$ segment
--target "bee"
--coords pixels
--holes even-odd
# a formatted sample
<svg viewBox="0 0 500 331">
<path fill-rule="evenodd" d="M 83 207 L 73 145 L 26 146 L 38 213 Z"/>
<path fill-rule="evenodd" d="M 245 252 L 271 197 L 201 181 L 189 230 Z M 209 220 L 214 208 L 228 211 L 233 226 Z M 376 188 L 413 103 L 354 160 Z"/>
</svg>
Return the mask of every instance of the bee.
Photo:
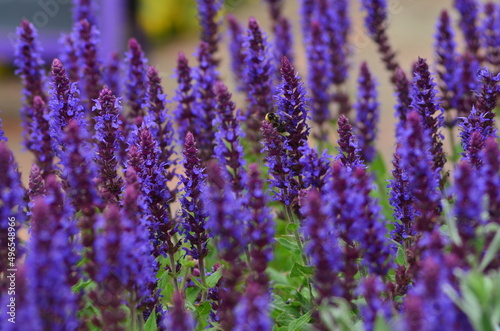
<svg viewBox="0 0 500 331">
<path fill-rule="evenodd" d="M 283 133 L 286 131 L 285 128 L 285 124 L 276 113 L 271 113 L 271 112 L 266 114 L 265 119 L 268 122 L 272 124 L 274 128 L 276 128 L 278 132 Z"/>
</svg>

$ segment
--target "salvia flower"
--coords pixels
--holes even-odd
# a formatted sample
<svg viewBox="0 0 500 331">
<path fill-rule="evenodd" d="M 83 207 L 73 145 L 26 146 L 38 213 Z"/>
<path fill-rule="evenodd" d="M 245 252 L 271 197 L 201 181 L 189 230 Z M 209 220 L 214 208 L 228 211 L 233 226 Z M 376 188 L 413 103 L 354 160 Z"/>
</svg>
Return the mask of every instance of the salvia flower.
<svg viewBox="0 0 500 331">
<path fill-rule="evenodd" d="M 77 302 L 78 298 L 71 288 L 72 284 L 68 278 L 72 264 L 76 264 L 77 260 L 67 261 L 68 254 L 75 254 L 75 247 L 63 222 L 68 221 L 55 217 L 53 209 L 58 207 L 50 204 L 50 197 L 37 197 L 34 202 L 31 221 L 32 229 L 27 258 L 27 276 L 31 292 L 36 296 L 35 302 L 43 329 L 58 330 L 77 330 L 80 323 L 77 319 L 78 306 Z"/>
<path fill-rule="evenodd" d="M 243 122 L 243 118 L 240 110 L 235 112 L 236 105 L 231 100 L 232 96 L 227 87 L 219 80 L 215 85 L 215 91 L 217 102 L 217 113 L 212 125 L 219 129 L 215 134 L 216 145 L 214 151 L 214 155 L 226 173 L 232 184 L 234 192 L 240 193 L 246 185 L 246 175 L 243 168 L 245 163 L 243 159 L 243 147 L 240 140 L 245 136 L 239 124 Z"/>
<path fill-rule="evenodd" d="M 124 138 L 120 129 L 121 122 L 119 118 L 120 108 L 121 110 L 120 100 L 115 97 L 110 89 L 104 88 L 100 93 L 99 98 L 95 101 L 95 105 L 92 110 L 95 113 L 94 118 L 96 122 L 95 127 L 95 138 L 97 150 L 97 155 L 94 160 L 98 168 L 99 179 L 98 180 L 99 190 L 104 201 L 118 203 L 122 189 L 123 184 L 123 180 L 118 174 L 118 164 L 117 153 L 119 150 L 119 144 Z"/>
<path fill-rule="evenodd" d="M 411 85 L 403 70 L 399 67 L 397 67 L 395 75 L 395 84 L 397 103 L 395 106 L 395 115 L 398 120 L 397 125 L 397 129 L 404 127 L 408 110 L 409 110 L 412 103 L 412 99 L 411 95 L 410 90 Z"/>
<path fill-rule="evenodd" d="M 177 108 L 174 111 L 175 120 L 177 124 L 178 140 L 183 144 L 187 132 L 192 132 L 194 136 L 199 136 L 199 127 L 195 125 L 196 112 L 193 108 L 193 103 L 195 100 L 195 96 L 192 89 L 192 69 L 190 68 L 188 60 L 182 51 L 178 56 L 176 74 L 178 87 L 174 99 L 178 104 Z"/>
<path fill-rule="evenodd" d="M 106 65 L 104 69 L 103 80 L 105 84 L 112 92 L 117 97 L 121 96 L 122 92 L 122 86 L 121 82 L 122 78 L 121 75 L 122 65 L 120 57 L 117 52 L 112 52 Z"/>
<path fill-rule="evenodd" d="M 183 294 L 179 292 L 175 292 L 173 295 L 173 306 L 163 319 L 162 323 L 165 330 L 178 331 L 191 331 L 195 329 L 195 322 L 191 314 L 185 309 L 185 305 L 183 297 Z"/>
<path fill-rule="evenodd" d="M 330 167 L 330 161 L 332 157 L 327 152 L 326 148 L 320 156 L 316 148 L 312 148 L 308 146 L 303 146 L 303 158 L 301 158 L 300 162 L 303 168 L 302 172 L 303 176 L 304 184 L 304 188 L 315 188 L 321 191 L 324 186 L 327 179 L 327 175 Z"/>
<path fill-rule="evenodd" d="M 271 307 L 271 299 L 269 294 L 262 290 L 259 283 L 252 282 L 247 285 L 244 294 L 234 308 L 235 324 L 234 328 L 231 330 L 238 331 L 251 331 L 255 330 L 270 331 L 273 327 L 273 322 L 270 315 Z"/>
<path fill-rule="evenodd" d="M 449 111 L 453 107 L 454 101 L 453 102 L 455 89 L 454 87 L 455 81 L 455 74 L 457 62 L 456 44 L 454 40 L 454 33 L 451 24 L 452 23 L 449 15 L 447 11 L 443 10 L 440 15 L 437 25 L 437 31 L 435 35 L 435 42 L 434 46 L 436 55 L 436 63 L 438 66 L 437 75 L 440 81 L 439 86 L 443 102 L 442 105 L 445 111 Z"/>
<path fill-rule="evenodd" d="M 455 84 L 453 86 L 456 90 L 455 92 L 454 107 L 457 111 L 457 116 L 462 117 L 467 116 L 475 102 L 474 93 L 477 89 L 478 85 L 476 74 L 480 68 L 478 61 L 471 53 L 467 52 L 459 57 L 456 72 Z"/>
<path fill-rule="evenodd" d="M 363 62 L 360 69 L 360 73 L 358 81 L 358 89 L 357 102 L 355 106 L 356 110 L 356 126 L 355 130 L 361 154 L 362 160 L 368 164 L 374 160 L 376 152 L 374 145 L 377 132 L 377 126 L 379 118 L 379 105 L 377 98 L 376 82 L 370 71 L 366 62 Z"/>
<path fill-rule="evenodd" d="M 482 29 L 483 35 L 482 42 L 482 46 L 486 52 L 485 56 L 485 60 L 489 63 L 494 66 L 497 71 L 500 69 L 500 37 L 500 6 L 492 2 L 487 2 L 484 7 L 484 12 L 486 16 L 484 22 Z"/>
<path fill-rule="evenodd" d="M 338 121 L 338 131 L 339 138 L 337 142 L 339 146 L 338 147 L 339 155 L 335 158 L 342 161 L 342 162 L 346 167 L 353 168 L 358 165 L 362 164 L 361 157 L 361 150 L 359 149 L 357 140 L 353 133 L 353 129 L 346 117 L 342 115 Z"/>
<path fill-rule="evenodd" d="M 310 257 L 310 261 L 316 269 L 314 277 L 315 279 L 314 285 L 318 292 L 317 300 L 319 304 L 324 300 L 327 302 L 335 296 L 339 296 L 343 293 L 340 284 L 339 274 L 343 269 L 343 264 L 342 253 L 338 241 L 338 234 L 333 225 L 334 223 L 332 219 L 329 215 L 333 215 L 325 208 L 325 204 L 318 190 L 312 189 L 306 196 L 301 212 L 305 217 L 303 228 L 304 234 L 308 240 L 305 249 L 306 254 Z"/>
<path fill-rule="evenodd" d="M 427 134 L 427 130 L 424 129 L 422 117 L 413 109 L 408 116 L 405 131 L 401 136 L 399 142 L 401 145 L 399 152 L 400 156 L 400 165 L 408 179 L 408 193 L 413 197 L 414 207 L 418 214 L 415 221 L 415 229 L 418 231 L 431 231 L 438 221 L 441 208 L 441 196 L 438 190 L 438 179 L 436 171 L 433 166 L 433 156 L 430 152 L 431 148 L 430 138 Z"/>
<path fill-rule="evenodd" d="M 276 62 L 278 64 L 282 57 L 286 57 L 293 63 L 294 59 L 293 44 L 293 28 L 289 20 L 285 17 L 280 17 L 276 22 L 274 28 L 274 50 Z"/>
<path fill-rule="evenodd" d="M 300 3 L 300 10 L 301 24 L 302 32 L 305 39 L 306 37 L 310 35 L 310 31 L 313 14 L 314 14 L 316 5 L 316 1 L 314 0 L 301 0 Z"/>
<path fill-rule="evenodd" d="M 467 45 L 467 48 L 470 53 L 477 57 L 480 47 L 480 32 L 478 24 L 479 18 L 479 3 L 475 0 L 454 0 L 454 5 L 457 10 L 460 14 L 460 18 L 459 25 Z"/>
<path fill-rule="evenodd" d="M 69 78 L 71 82 L 77 82 L 79 79 L 80 73 L 79 59 L 77 53 L 77 49 L 74 32 L 67 34 L 62 34 L 59 43 L 61 45 L 62 51 L 59 57 L 60 59 L 67 69 Z"/>
<path fill-rule="evenodd" d="M 16 47 L 16 54 L 14 63 L 16 67 L 15 73 L 21 78 L 23 86 L 23 103 L 21 109 L 21 117 L 23 125 L 23 136 L 25 146 L 30 149 L 32 140 L 31 135 L 32 128 L 31 124 L 33 120 L 33 102 L 35 96 L 40 96 L 43 101 L 48 101 L 44 92 L 45 74 L 43 67 L 44 63 L 41 57 L 42 50 L 37 40 L 38 36 L 35 26 L 30 22 L 23 20 L 20 27 L 17 30 L 18 41 Z"/>
<path fill-rule="evenodd" d="M 247 88 L 244 83 L 244 76 L 245 54 L 244 49 L 245 35 L 243 27 L 234 15 L 227 15 L 227 19 L 229 35 L 229 51 L 231 55 L 231 66 L 234 77 L 239 91 L 243 91 Z"/>
<path fill-rule="evenodd" d="M 41 169 L 34 163 L 31 168 L 29 176 L 29 182 L 28 189 L 27 193 L 32 203 L 33 199 L 38 196 L 46 194 L 45 181 L 42 175 Z"/>
<path fill-rule="evenodd" d="M 98 51 L 99 39 L 99 33 L 95 25 L 92 25 L 88 20 L 84 19 L 75 24 L 75 33 L 77 36 L 77 53 L 80 60 L 79 66 L 81 66 L 80 76 L 81 88 L 84 93 L 87 105 L 86 109 L 89 113 L 92 108 L 94 99 L 97 99 L 102 88 L 102 77 L 101 68 L 102 66 Z"/>
<path fill-rule="evenodd" d="M 33 108 L 34 116 L 32 120 L 32 138 L 31 149 L 34 153 L 36 158 L 36 162 L 40 167 L 44 175 L 45 176 L 53 171 L 53 167 L 54 153 L 52 147 L 52 139 L 50 133 L 49 112 L 47 105 L 40 96 L 35 96 L 33 103 Z"/>
<path fill-rule="evenodd" d="M 376 276 L 371 275 L 363 280 L 358 290 L 361 296 L 363 296 L 367 304 L 361 308 L 361 313 L 363 317 L 365 330 L 370 331 L 375 330 L 375 323 L 378 317 L 382 317 L 387 321 L 389 320 L 392 314 L 390 303 L 381 296 L 386 292 L 386 285 Z"/>
<path fill-rule="evenodd" d="M 256 20 L 251 16 L 248 25 L 247 37 L 244 44 L 245 50 L 245 65 L 244 69 L 245 85 L 248 103 L 246 117 L 248 132 L 248 137 L 253 141 L 260 141 L 258 132 L 261 122 L 269 112 L 273 112 L 274 107 L 273 102 L 273 81 L 274 75 L 270 57 L 269 56 L 269 46 L 265 35 L 260 28 Z"/>
<path fill-rule="evenodd" d="M 94 25 L 96 22 L 95 13 L 97 9 L 97 1 L 91 0 L 73 0 L 73 21 L 78 22 L 85 19 Z"/>
<path fill-rule="evenodd" d="M 129 117 L 133 122 L 133 124 L 140 125 L 145 115 L 144 106 L 147 102 L 147 61 L 140 45 L 136 39 L 131 38 L 128 43 L 128 50 L 125 54 L 126 82 L 125 83 L 125 95 L 131 110 Z"/>
<path fill-rule="evenodd" d="M 208 51 L 210 55 L 209 60 L 209 66 L 216 66 L 217 62 L 214 57 L 214 55 L 217 51 L 220 38 L 219 31 L 218 13 L 222 7 L 224 1 L 220 0 L 197 0 L 197 6 L 200 24 L 202 28 L 201 29 L 201 34 L 200 38 L 202 42 L 206 43 L 208 47 Z"/>
<path fill-rule="evenodd" d="M 479 113 L 484 115 L 485 119 L 488 120 L 484 123 L 484 127 L 488 127 L 492 130 L 494 130 L 495 114 L 493 111 L 497 104 L 497 99 L 500 92 L 500 72 L 496 76 L 490 71 L 486 68 L 482 68 L 477 72 L 478 80 L 480 83 L 480 90 L 476 92 L 476 99 L 477 97 L 476 107 Z"/>
<path fill-rule="evenodd" d="M 160 162 L 164 164 L 167 169 L 171 166 L 176 164 L 173 137 L 174 133 L 171 116 L 166 112 L 168 111 L 167 106 L 168 100 L 161 84 L 161 79 L 156 68 L 151 65 L 148 69 L 148 91 L 147 93 L 149 101 L 148 114 L 148 121 L 153 124 L 150 128 L 150 130 L 158 144 L 160 151 Z"/>
<path fill-rule="evenodd" d="M 433 156 L 433 170 L 442 169 L 446 162 L 446 158 L 443 149 L 443 145 L 442 141 L 444 138 L 440 130 L 443 125 L 443 110 L 436 95 L 437 94 L 436 87 L 430 72 L 429 67 L 425 59 L 420 58 L 414 67 L 414 79 L 412 93 L 413 102 L 412 103 L 412 109 L 417 110 L 422 119 L 423 126 L 427 135 L 431 136 L 431 152 Z"/>
<path fill-rule="evenodd" d="M 486 117 L 488 113 L 481 114 L 473 105 L 473 107 L 468 117 L 463 119 L 460 125 L 461 129 L 460 135 L 461 141 L 461 145 L 464 151 L 463 155 L 465 159 L 467 159 L 476 170 L 482 165 L 482 159 L 478 153 L 483 149 L 485 140 L 489 137 L 496 137 L 496 129 L 492 126 L 490 121 Z"/>
<path fill-rule="evenodd" d="M 486 182 L 486 194 L 488 198 L 488 203 L 487 207 L 490 221 L 500 224 L 500 177 L 499 173 L 500 171 L 500 151 L 496 137 L 488 137 L 485 142 L 484 147 L 480 155 L 483 161 L 483 166 L 481 169 L 481 174 Z"/>
<path fill-rule="evenodd" d="M 195 259 L 203 259 L 208 253 L 208 234 L 206 230 L 206 219 L 208 215 L 205 210 L 202 194 L 204 192 L 205 180 L 204 168 L 202 167 L 195 141 L 192 133 L 188 132 L 186 136 L 183 152 L 184 158 L 183 165 L 185 169 L 185 174 L 180 176 L 180 180 L 184 187 L 180 199 L 182 210 L 182 225 L 185 232 L 186 241 L 191 245 L 187 252 Z"/>
<path fill-rule="evenodd" d="M 1 119 L 0 120 L 0 142 L 5 141 L 5 142 L 9 140 L 7 139 L 9 138 L 5 137 L 5 133 L 3 129 L 3 123 Z"/>
<path fill-rule="evenodd" d="M 218 74 L 215 67 L 212 62 L 212 55 L 209 51 L 209 44 L 201 42 L 197 51 L 197 58 L 199 66 L 194 72 L 194 77 L 196 82 L 193 89 L 196 100 L 193 106 L 195 117 L 194 126 L 198 128 L 193 133 L 200 147 L 201 157 L 205 162 L 212 157 L 214 147 L 215 131 L 212 121 L 215 117 L 216 99 L 214 90 L 214 86 L 218 78 Z"/>
</svg>

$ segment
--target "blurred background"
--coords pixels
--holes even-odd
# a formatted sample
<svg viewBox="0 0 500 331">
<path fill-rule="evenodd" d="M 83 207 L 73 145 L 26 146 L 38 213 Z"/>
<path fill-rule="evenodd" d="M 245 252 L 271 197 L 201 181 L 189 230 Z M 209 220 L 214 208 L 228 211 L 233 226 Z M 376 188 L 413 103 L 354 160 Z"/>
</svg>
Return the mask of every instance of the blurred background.
<svg viewBox="0 0 500 331">
<path fill-rule="evenodd" d="M 115 50 L 123 53 L 128 37 L 136 37 L 143 45 L 150 64 L 157 66 L 162 77 L 166 93 L 170 99 L 176 87 L 173 75 L 178 52 L 182 51 L 187 55 L 192 55 L 198 43 L 198 29 L 195 0 L 103 0 L 98 3 L 99 24 L 103 46 L 101 55 L 105 60 L 110 52 Z M 70 0 L 0 0 L 0 112 L 9 146 L 14 152 L 23 174 L 23 181 L 27 182 L 28 175 L 32 160 L 30 153 L 22 150 L 21 141 L 21 125 L 19 121 L 19 109 L 21 105 L 21 82 L 14 74 L 12 63 L 14 52 L 15 29 L 23 18 L 30 20 L 39 29 L 47 69 L 53 57 L 57 56 L 59 32 L 69 32 L 72 26 Z M 452 0 L 389 0 L 390 24 L 389 33 L 392 45 L 398 51 L 398 60 L 407 73 L 418 56 L 426 58 L 433 62 L 432 46 L 434 42 L 435 25 L 440 11 L 445 8 L 450 9 L 456 27 L 457 13 L 452 9 Z M 350 61 L 351 65 L 349 91 L 354 99 L 359 63 L 366 60 L 377 78 L 381 105 L 381 117 L 377 143 L 388 165 L 392 157 L 394 136 L 394 97 L 388 74 L 383 67 L 374 45 L 365 32 L 359 6 L 359 0 L 351 0 L 351 16 L 353 24 L 352 42 L 354 46 L 354 53 Z M 266 4 L 261 0 L 226 0 L 224 13 L 231 12 L 244 23 L 251 16 L 256 17 L 264 30 L 270 34 L 270 22 Z M 299 0 L 285 0 L 284 14 L 292 20 L 295 40 L 296 66 L 300 76 L 306 76 L 306 66 L 299 22 Z M 228 56 L 225 20 L 222 28 L 223 40 L 219 55 L 222 59 L 221 73 L 224 80 L 230 87 L 233 81 Z M 236 100 L 239 106 L 243 106 L 243 98 L 235 93 Z M 190 64 L 196 64 L 191 56 Z"/>
</svg>

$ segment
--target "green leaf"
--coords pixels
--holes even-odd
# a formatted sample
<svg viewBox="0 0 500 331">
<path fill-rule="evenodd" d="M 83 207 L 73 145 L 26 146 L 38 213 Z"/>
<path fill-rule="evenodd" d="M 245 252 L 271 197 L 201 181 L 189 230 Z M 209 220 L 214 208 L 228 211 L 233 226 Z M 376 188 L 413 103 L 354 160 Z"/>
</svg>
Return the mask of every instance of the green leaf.
<svg viewBox="0 0 500 331">
<path fill-rule="evenodd" d="M 206 279 L 207 286 L 208 288 L 212 288 L 215 286 L 222 276 L 222 268 L 218 268 L 217 271 L 216 271 L 208 277 Z"/>
<path fill-rule="evenodd" d="M 84 281 L 80 279 L 77 284 L 73 287 L 73 292 L 79 292 L 91 285 L 94 282 L 90 281 L 92 280 Z"/>
<path fill-rule="evenodd" d="M 289 280 L 285 274 L 273 268 L 269 267 L 267 269 L 267 273 L 269 274 L 270 278 L 274 283 L 278 284 L 289 285 Z"/>
<path fill-rule="evenodd" d="M 193 305 L 198 295 L 201 291 L 201 289 L 196 287 L 188 287 L 186 291 L 186 299 L 187 303 L 191 304 L 192 308 L 190 307 L 192 310 L 196 310 L 195 309 Z"/>
<path fill-rule="evenodd" d="M 201 304 L 196 308 L 195 313 L 198 321 L 199 320 L 206 320 L 211 310 L 211 306 L 209 302 L 207 301 L 202 304 Z"/>
<path fill-rule="evenodd" d="M 281 245 L 294 254 L 300 254 L 300 250 L 295 240 L 289 237 L 277 237 L 276 239 Z"/>
<path fill-rule="evenodd" d="M 207 290 L 207 288 L 201 284 L 202 283 L 195 278 L 197 277 L 191 277 L 191 279 L 195 284 L 197 287 L 203 290 Z"/>
<path fill-rule="evenodd" d="M 386 320 L 382 316 L 378 315 L 376 319 L 374 327 L 374 331 L 391 331 L 391 329 Z"/>
<path fill-rule="evenodd" d="M 294 233 L 298 230 L 299 226 L 298 224 L 293 223 L 289 223 L 286 227 L 286 231 L 290 233 Z"/>
<path fill-rule="evenodd" d="M 276 317 L 276 323 L 286 326 L 287 326 L 292 322 L 295 320 L 290 314 L 286 312 L 282 312 L 281 314 Z"/>
<path fill-rule="evenodd" d="M 288 326 L 288 331 L 291 331 L 302 330 L 302 327 L 306 325 L 310 320 L 311 316 L 311 312 L 308 312 L 297 319 L 291 322 Z"/>
<path fill-rule="evenodd" d="M 407 264 L 406 262 L 405 251 L 404 247 L 398 242 L 394 241 L 392 242 L 397 246 L 396 263 L 403 266 Z"/>
<path fill-rule="evenodd" d="M 500 250 L 500 228 L 498 228 L 495 235 L 488 248 L 481 262 L 479 269 L 482 271 L 495 259 L 498 257 L 498 253 Z"/>
<path fill-rule="evenodd" d="M 156 316 L 156 314 L 152 313 L 148 318 L 148 319 L 145 324 L 144 329 L 146 331 L 157 331 Z"/>
<path fill-rule="evenodd" d="M 287 329 L 287 327 L 285 326 L 279 326 L 279 327 L 276 325 L 274 325 L 272 330 L 275 331 L 286 331 Z"/>
<path fill-rule="evenodd" d="M 314 273 L 314 267 L 310 267 L 295 263 L 293 267 L 292 268 L 290 275 L 291 278 L 298 277 L 309 277 L 313 275 Z"/>
</svg>

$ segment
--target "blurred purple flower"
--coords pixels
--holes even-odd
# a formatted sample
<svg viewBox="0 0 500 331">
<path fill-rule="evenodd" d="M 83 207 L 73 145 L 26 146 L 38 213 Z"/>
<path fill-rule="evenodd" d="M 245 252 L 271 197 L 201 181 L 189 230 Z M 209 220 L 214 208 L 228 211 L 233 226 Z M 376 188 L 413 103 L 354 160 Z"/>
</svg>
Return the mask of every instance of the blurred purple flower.
<svg viewBox="0 0 500 331">
<path fill-rule="evenodd" d="M 72 0 L 73 4 L 73 19 L 76 23 L 84 19 L 88 20 L 92 25 L 96 25 L 96 19 L 95 14 L 98 9 L 97 4 L 99 2 L 92 0 Z"/>
<path fill-rule="evenodd" d="M 54 159 L 54 152 L 52 148 L 52 142 L 50 133 L 49 110 L 46 104 L 40 96 L 35 96 L 33 103 L 33 107 L 32 132 L 32 138 L 31 149 L 36 158 L 36 162 L 40 167 L 44 177 L 45 177 L 50 173 L 54 171 L 53 161 Z"/>
<path fill-rule="evenodd" d="M 231 14 L 227 14 L 227 18 L 229 38 L 229 51 L 231 55 L 231 66 L 232 70 L 235 80 L 238 91 L 243 91 L 247 88 L 244 82 L 245 51 L 244 47 L 245 37 L 244 29 L 243 27 L 236 17 Z"/>
<path fill-rule="evenodd" d="M 125 85 L 125 95 L 131 110 L 128 116 L 132 124 L 139 126 L 141 125 L 145 114 L 145 106 L 147 103 L 147 60 L 140 45 L 136 39 L 131 38 L 128 43 L 128 50 L 125 54 L 125 68 L 126 72 Z"/>
<path fill-rule="evenodd" d="M 361 313 L 363 317 L 365 330 L 368 331 L 375 331 L 375 323 L 378 317 L 383 317 L 386 322 L 388 322 L 392 315 L 391 306 L 389 302 L 381 296 L 387 291 L 386 286 L 377 276 L 370 275 L 362 281 L 358 290 L 360 295 L 363 296 L 366 302 L 366 306 L 361 306 Z"/>
<path fill-rule="evenodd" d="M 75 37 L 74 31 L 73 33 L 62 34 L 61 38 L 59 39 L 59 43 L 62 50 L 59 57 L 64 64 L 67 69 L 68 73 L 69 80 L 72 82 L 78 82 L 79 78 L 80 67 L 78 63 L 79 61 L 77 53 Z"/>
<path fill-rule="evenodd" d="M 192 87 L 192 70 L 189 65 L 188 60 L 182 51 L 178 56 L 176 74 L 178 86 L 174 99 L 178 104 L 177 108 L 174 111 L 175 120 L 177 124 L 177 137 L 179 142 L 183 144 L 187 132 L 192 132 L 193 135 L 198 136 L 200 128 L 194 124 L 196 115 L 193 104 L 195 100 L 195 96 Z"/>
<path fill-rule="evenodd" d="M 496 137 L 488 137 L 485 142 L 484 147 L 480 154 L 481 159 L 484 161 L 480 173 L 485 181 L 486 189 L 486 194 L 488 198 L 488 203 L 487 208 L 489 216 L 488 221 L 500 224 L 500 149 Z"/>
<path fill-rule="evenodd" d="M 455 83 L 451 86 L 457 90 L 454 92 L 455 96 L 453 107 L 457 110 L 457 117 L 464 117 L 468 115 L 475 101 L 474 92 L 477 88 L 478 82 L 476 78 L 476 74 L 480 68 L 479 67 L 479 63 L 475 57 L 470 53 L 467 52 L 458 58 L 456 66 L 457 66 L 455 74 Z"/>
<path fill-rule="evenodd" d="M 478 53 L 480 48 L 480 30 L 478 25 L 479 17 L 479 3 L 475 0 L 454 0 L 454 5 L 457 10 L 460 14 L 460 18 L 459 25 L 462 31 L 468 50 L 473 56 L 478 57 Z"/>
<path fill-rule="evenodd" d="M 162 322 L 164 330 L 175 331 L 191 331 L 195 330 L 195 321 L 192 316 L 190 312 L 185 309 L 185 305 L 182 292 L 175 292 L 172 299 L 173 301 L 173 308 L 167 313 Z"/>
<path fill-rule="evenodd" d="M 273 321 L 270 315 L 271 309 L 271 299 L 269 294 L 266 290 L 261 288 L 261 284 L 255 282 L 251 282 L 246 286 L 244 295 L 242 297 L 234 308 L 235 324 L 232 330 L 235 331 L 252 331 L 256 330 L 265 331 L 271 331 L 273 328 Z"/>
<path fill-rule="evenodd" d="M 274 48 L 275 60 L 278 64 L 282 57 L 287 57 L 292 64 L 294 61 L 294 53 L 293 32 L 293 28 L 290 21 L 285 17 L 280 17 L 275 23 L 273 30 L 274 30 Z"/>
<path fill-rule="evenodd" d="M 112 52 L 110 55 L 108 60 L 104 68 L 103 79 L 105 84 L 112 92 L 115 96 L 120 97 L 122 94 L 122 77 L 121 73 L 122 67 L 122 62 L 120 56 L 117 52 Z"/>
<path fill-rule="evenodd" d="M 218 45 L 220 40 L 218 15 L 223 6 L 223 0 L 197 0 L 197 7 L 201 29 L 201 33 L 200 40 L 208 45 L 208 53 L 211 55 L 206 59 L 209 61 L 208 65 L 216 68 L 218 61 L 214 56 L 218 49 Z"/>
<path fill-rule="evenodd" d="M 27 194 L 30 199 L 30 208 L 34 199 L 34 198 L 41 195 L 45 195 L 46 191 L 45 185 L 45 181 L 42 175 L 40 168 L 34 162 L 30 171 L 29 177 L 29 181 Z"/>
<path fill-rule="evenodd" d="M 500 68 L 500 5 L 489 0 L 484 6 L 484 14 L 486 15 L 481 32 L 482 32 L 482 46 L 486 52 L 485 56 L 485 60 L 495 68 L 497 72 Z"/>
</svg>

